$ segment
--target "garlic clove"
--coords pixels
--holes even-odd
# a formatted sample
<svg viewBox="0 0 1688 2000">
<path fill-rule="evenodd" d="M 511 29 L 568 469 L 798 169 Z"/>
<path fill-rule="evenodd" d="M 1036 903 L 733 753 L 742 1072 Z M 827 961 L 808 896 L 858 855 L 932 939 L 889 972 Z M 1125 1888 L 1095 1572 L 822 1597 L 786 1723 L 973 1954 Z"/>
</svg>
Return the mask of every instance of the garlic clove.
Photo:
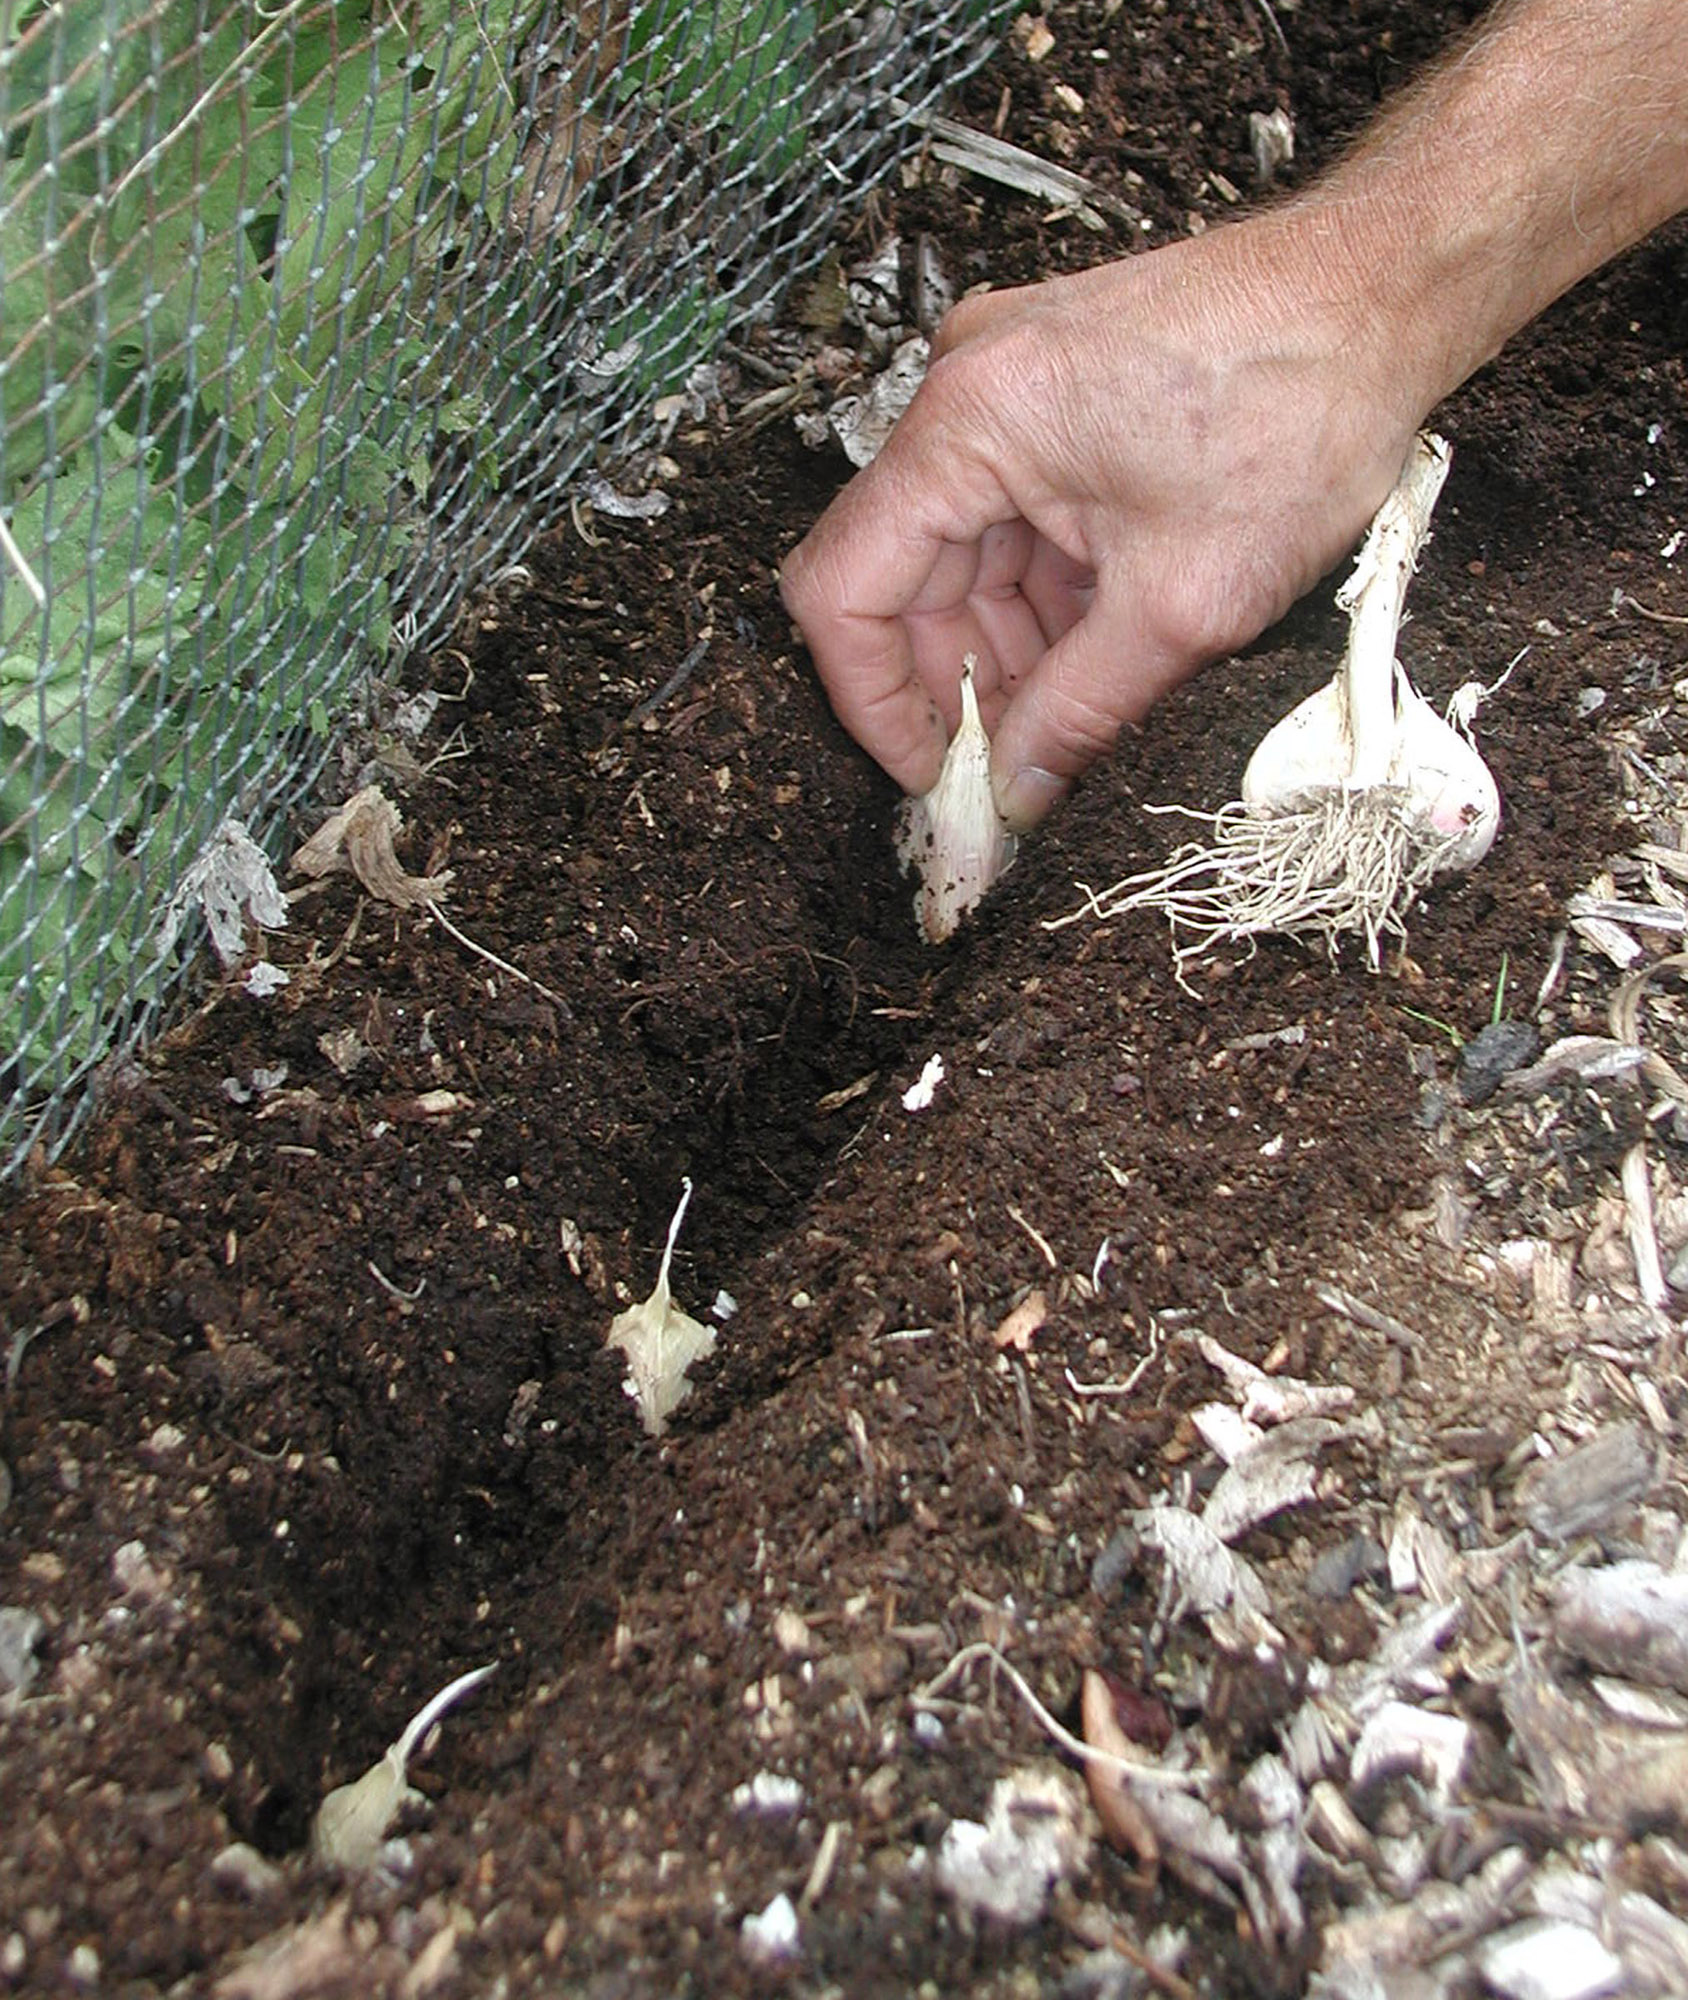
<svg viewBox="0 0 1688 2000">
<path fill-rule="evenodd" d="M 1345 681 L 1340 674 L 1296 706 L 1267 732 L 1250 758 L 1242 779 L 1241 801 L 1257 814 L 1286 814 L 1343 785 L 1353 756 Z"/>
<path fill-rule="evenodd" d="M 628 1365 L 623 1387 L 636 1403 L 647 1435 L 662 1437 L 669 1418 L 690 1393 L 689 1367 L 713 1353 L 718 1342 L 715 1331 L 691 1317 L 673 1301 L 668 1278 L 676 1241 L 693 1189 L 689 1176 L 682 1181 L 682 1194 L 672 1219 L 656 1285 L 647 1299 L 615 1316 L 605 1343 L 621 1349 Z"/>
<path fill-rule="evenodd" d="M 960 683 L 961 719 L 934 788 L 900 808 L 895 830 L 895 848 L 904 870 L 915 869 L 922 880 L 914 906 L 921 931 L 930 944 L 946 942 L 1014 860 L 1018 843 L 997 812 L 990 777 L 990 740 L 984 728 L 973 683 L 976 656 L 966 655 Z"/>
<path fill-rule="evenodd" d="M 462 1674 L 435 1695 L 411 1719 L 399 1738 L 361 1778 L 334 1789 L 322 1801 L 312 1823 L 311 1850 L 315 1859 L 350 1872 L 369 1868 L 378 1861 L 387 1833 L 405 1805 L 421 1798 L 407 1782 L 408 1762 L 423 1739 L 447 1711 L 494 1671 L 496 1662 Z"/>
<path fill-rule="evenodd" d="M 1498 788 L 1489 767 L 1470 739 L 1445 720 L 1411 685 L 1404 671 L 1397 669 L 1397 740 L 1390 767 L 1389 782 L 1408 791 L 1416 816 L 1442 838 L 1459 836 L 1445 861 L 1449 868 L 1470 869 L 1487 854 L 1499 828 L 1501 810 Z"/>
</svg>

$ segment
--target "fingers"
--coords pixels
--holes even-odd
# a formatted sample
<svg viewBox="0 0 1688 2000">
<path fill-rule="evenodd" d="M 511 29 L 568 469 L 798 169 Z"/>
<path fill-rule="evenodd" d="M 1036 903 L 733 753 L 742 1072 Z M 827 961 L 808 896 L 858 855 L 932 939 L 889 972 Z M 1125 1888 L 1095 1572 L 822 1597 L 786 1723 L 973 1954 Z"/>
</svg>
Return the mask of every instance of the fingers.
<svg viewBox="0 0 1688 2000">
<path fill-rule="evenodd" d="M 947 739 L 946 723 L 916 668 L 911 629 L 901 617 L 854 609 L 855 579 L 864 564 L 883 573 L 896 551 L 885 550 L 872 514 L 860 519 L 854 531 L 824 522 L 785 560 L 779 581 L 786 607 L 802 631 L 839 721 L 906 792 L 923 793 L 936 782 Z"/>
<path fill-rule="evenodd" d="M 981 451 L 959 452 L 941 439 L 942 417 L 911 410 L 879 459 L 844 490 L 782 567 L 781 586 L 786 605 L 801 628 L 840 721 L 907 791 L 925 791 L 936 780 L 949 730 L 959 721 L 959 680 L 965 654 L 979 656 L 981 702 L 1000 711 L 1003 689 L 1028 672 L 1047 642 L 1039 611 L 1022 593 L 1019 580 L 1032 561 L 1034 537 Z"/>
<path fill-rule="evenodd" d="M 1141 719 L 1161 694 L 1189 672 L 1196 662 L 1178 657 L 1155 640 L 1126 609 L 1097 597 L 1089 612 L 1050 647 L 1004 709 L 993 736 L 992 775 L 999 810 L 1017 833 L 1032 829 L 1062 799 L 1082 772 L 1111 750 L 1123 726 Z"/>
</svg>

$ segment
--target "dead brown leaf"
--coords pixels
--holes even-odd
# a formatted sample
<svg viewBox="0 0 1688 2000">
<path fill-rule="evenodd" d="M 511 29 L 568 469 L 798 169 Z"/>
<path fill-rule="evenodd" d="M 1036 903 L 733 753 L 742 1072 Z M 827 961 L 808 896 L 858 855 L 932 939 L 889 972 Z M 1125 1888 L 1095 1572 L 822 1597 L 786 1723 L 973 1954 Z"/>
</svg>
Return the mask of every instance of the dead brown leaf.
<svg viewBox="0 0 1688 2000">
<path fill-rule="evenodd" d="M 367 786 L 338 808 L 294 854 L 291 870 L 317 879 L 331 872 L 349 869 L 370 896 L 399 908 L 415 908 L 440 899 L 451 879 L 450 869 L 430 876 L 412 876 L 396 858 L 396 839 L 403 826 L 402 816 L 378 786 Z"/>
<path fill-rule="evenodd" d="M 1092 1800 L 1109 1841 L 1117 1848 L 1134 1856 L 1145 1877 L 1152 1881 L 1159 1868 L 1160 1844 L 1140 1802 L 1135 1797 L 1116 1766 L 1088 1760 L 1084 1768 Z M 1133 1761 L 1142 1755 L 1119 1720 L 1110 1683 L 1101 1672 L 1091 1667 L 1084 1672 L 1081 1694 L 1081 1727 L 1087 1745 L 1114 1758 Z"/>
</svg>

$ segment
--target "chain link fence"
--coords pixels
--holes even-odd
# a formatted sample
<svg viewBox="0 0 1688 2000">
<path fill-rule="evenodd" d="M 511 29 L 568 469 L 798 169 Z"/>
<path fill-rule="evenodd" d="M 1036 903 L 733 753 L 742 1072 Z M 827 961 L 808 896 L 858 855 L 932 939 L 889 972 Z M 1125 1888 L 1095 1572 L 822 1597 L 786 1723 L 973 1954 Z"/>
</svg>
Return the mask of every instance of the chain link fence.
<svg viewBox="0 0 1688 2000">
<path fill-rule="evenodd" d="M 515 560 L 565 507 L 570 483 L 650 435 L 653 404 L 820 256 L 840 211 L 917 136 L 914 121 L 981 59 L 998 0 L 581 0 L 563 7 L 508 0 L 0 0 L 0 1077 L 0 1178 L 74 1130 L 96 1078 L 154 1026 L 202 930 L 209 869 L 240 828 L 266 843 L 322 768 L 338 721 L 398 648 L 438 635 L 463 594 Z"/>
</svg>

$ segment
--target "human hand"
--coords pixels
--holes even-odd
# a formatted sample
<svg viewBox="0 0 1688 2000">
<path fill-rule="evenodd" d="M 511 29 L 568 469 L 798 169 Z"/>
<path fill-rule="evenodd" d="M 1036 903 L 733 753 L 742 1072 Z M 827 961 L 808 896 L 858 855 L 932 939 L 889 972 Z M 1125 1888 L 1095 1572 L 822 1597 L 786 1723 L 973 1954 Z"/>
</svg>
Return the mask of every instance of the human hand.
<svg viewBox="0 0 1688 2000">
<path fill-rule="evenodd" d="M 928 377 L 879 457 L 845 489 L 783 567 L 782 588 L 842 722 L 908 792 L 929 789 L 958 718 L 961 659 L 973 652 L 999 807 L 1017 829 L 1035 824 L 1128 723 L 1199 666 L 1252 640 L 1344 554 L 1392 485 L 1423 413 L 1404 359 L 1365 317 L 1365 273 L 1348 269 L 1297 221 L 1267 216 L 1075 276 L 966 301 L 944 320 Z"/>
</svg>

